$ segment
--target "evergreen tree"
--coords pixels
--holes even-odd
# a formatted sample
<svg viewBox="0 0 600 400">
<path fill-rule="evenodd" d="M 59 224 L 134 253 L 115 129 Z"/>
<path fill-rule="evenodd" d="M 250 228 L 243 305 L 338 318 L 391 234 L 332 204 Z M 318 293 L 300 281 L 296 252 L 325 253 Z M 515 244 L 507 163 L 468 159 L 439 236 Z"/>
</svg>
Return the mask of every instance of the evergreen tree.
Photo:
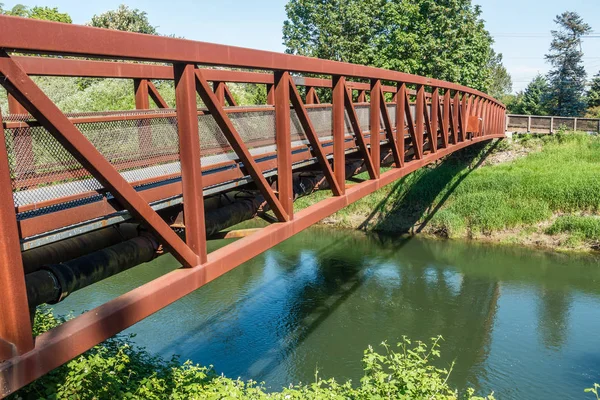
<svg viewBox="0 0 600 400">
<path fill-rule="evenodd" d="M 512 80 L 510 75 L 502 63 L 503 56 L 499 53 L 495 53 L 495 51 L 491 49 L 491 55 L 488 67 L 491 74 L 491 83 L 489 87 L 488 93 L 492 96 L 498 99 L 508 94 L 512 91 Z"/>
<path fill-rule="evenodd" d="M 587 93 L 587 104 L 589 108 L 593 108 L 600 107 L 600 70 L 594 77 L 591 83 L 591 86 Z"/>
<path fill-rule="evenodd" d="M 478 89 L 487 91 L 492 87 L 493 77 L 492 70 L 499 66 L 491 60 L 496 56 L 491 47 L 493 41 L 481 18 L 481 8 L 468 0 L 289 0 L 286 6 L 287 19 L 283 27 L 283 41 L 289 53 L 379 67 L 452 81 Z"/>
<path fill-rule="evenodd" d="M 528 85 L 524 91 L 517 96 L 516 104 L 513 105 L 511 112 L 527 115 L 547 115 L 550 111 L 549 105 L 550 87 L 547 80 L 544 76 L 538 74 Z"/>
<path fill-rule="evenodd" d="M 559 29 L 551 31 L 553 38 L 550 48 L 550 52 L 546 56 L 546 60 L 550 62 L 553 68 L 548 74 L 552 95 L 552 114 L 563 116 L 580 116 L 585 110 L 584 93 L 585 89 L 586 73 L 582 61 L 581 38 L 592 30 L 577 13 L 568 11 L 556 17 L 555 22 L 559 25 Z"/>
</svg>

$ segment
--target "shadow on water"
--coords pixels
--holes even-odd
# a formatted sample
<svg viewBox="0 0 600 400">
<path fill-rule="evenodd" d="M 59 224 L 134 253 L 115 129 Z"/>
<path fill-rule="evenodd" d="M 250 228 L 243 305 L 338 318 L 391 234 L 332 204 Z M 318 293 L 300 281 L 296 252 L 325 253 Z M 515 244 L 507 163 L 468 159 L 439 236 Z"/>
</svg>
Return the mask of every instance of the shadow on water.
<svg viewBox="0 0 600 400">
<path fill-rule="evenodd" d="M 421 232 L 462 182 L 471 172 L 482 165 L 490 154 L 494 152 L 501 141 L 497 140 L 490 145 L 486 143 L 478 143 L 456 152 L 445 158 L 434 167 L 423 167 L 428 169 L 420 175 L 400 197 L 389 196 L 374 206 L 370 214 L 361 224 L 359 228 L 364 229 L 376 220 L 372 230 L 381 230 L 399 233 Z M 408 178 L 404 178 L 393 184 L 392 193 L 398 193 L 407 182 Z M 442 191 L 444 195 L 436 202 Z"/>
</svg>

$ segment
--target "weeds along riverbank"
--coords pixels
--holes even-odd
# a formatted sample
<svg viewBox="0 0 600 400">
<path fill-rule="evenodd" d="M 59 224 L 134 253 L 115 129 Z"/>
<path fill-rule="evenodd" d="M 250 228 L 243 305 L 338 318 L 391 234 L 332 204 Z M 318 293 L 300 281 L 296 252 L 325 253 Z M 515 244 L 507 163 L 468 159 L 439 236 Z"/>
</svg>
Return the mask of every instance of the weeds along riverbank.
<svg viewBox="0 0 600 400">
<path fill-rule="evenodd" d="M 322 222 L 333 226 L 394 234 L 421 234 L 447 238 L 462 238 L 570 250 L 594 251 L 600 247 L 600 138 L 581 132 L 561 132 L 555 135 L 534 136 L 526 135 L 468 147 L 449 156 L 435 164 L 422 168 L 337 212 Z M 332 194 L 326 190 L 298 200 L 298 207 L 302 208 Z M 367 174 L 361 174 L 358 179 L 368 179 Z"/>
</svg>

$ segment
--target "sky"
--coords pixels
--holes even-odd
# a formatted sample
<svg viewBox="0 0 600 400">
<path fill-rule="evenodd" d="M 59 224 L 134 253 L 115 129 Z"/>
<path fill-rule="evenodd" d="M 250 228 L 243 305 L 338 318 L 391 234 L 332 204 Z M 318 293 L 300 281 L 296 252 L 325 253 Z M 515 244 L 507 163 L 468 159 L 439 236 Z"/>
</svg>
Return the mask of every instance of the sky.
<svg viewBox="0 0 600 400">
<path fill-rule="evenodd" d="M 281 52 L 285 50 L 282 41 L 282 25 L 286 17 L 284 8 L 287 0 L 171 0 L 167 1 L 143 0 L 110 0 L 82 2 L 78 0 L 21 0 L 17 2 L 29 6 L 41 6 L 58 7 L 60 11 L 70 13 L 74 23 L 82 24 L 90 20 L 92 16 L 117 7 L 121 3 L 146 11 L 152 25 L 157 25 L 159 33 L 172 34 L 190 39 Z M 537 73 L 545 74 L 551 67 L 543 60 L 551 41 L 550 30 L 555 28 L 554 17 L 567 10 L 578 12 L 594 31 L 600 33 L 600 0 L 473 0 L 482 7 L 482 17 L 495 40 L 494 49 L 504 55 L 504 63 L 513 80 L 513 92 L 522 91 Z M 582 47 L 584 52 L 584 62 L 589 78 L 600 71 L 600 37 L 584 39 Z M 5 3 L 5 8 L 11 8 L 17 1 L 0 0 Z"/>
</svg>

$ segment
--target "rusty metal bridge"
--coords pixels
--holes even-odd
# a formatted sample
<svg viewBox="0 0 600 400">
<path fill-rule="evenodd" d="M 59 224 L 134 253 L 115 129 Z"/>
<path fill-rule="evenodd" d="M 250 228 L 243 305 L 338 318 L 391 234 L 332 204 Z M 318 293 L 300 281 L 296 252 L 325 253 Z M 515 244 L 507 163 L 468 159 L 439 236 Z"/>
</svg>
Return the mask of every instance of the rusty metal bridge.
<svg viewBox="0 0 600 400">
<path fill-rule="evenodd" d="M 365 66 L 199 42 L 10 17 L 0 16 L 0 83 L 9 94 L 9 110 L 0 110 L 0 242 L 0 281 L 3 291 L 0 303 L 0 397 L 5 396 L 264 251 L 353 202 L 431 162 L 478 142 L 504 137 L 505 107 L 487 94 L 453 83 Z M 148 260 L 168 251 L 181 263 L 181 267 L 77 317 L 38 337 L 32 337 L 31 315 L 38 304 L 59 302 L 73 291 Z M 34 76 L 130 79 L 135 94 L 136 110 L 64 114 L 38 86 Z M 207 238 L 225 227 L 258 214 L 271 219 L 270 225 L 208 254 Z M 267 86 L 267 105 L 237 106 L 229 88 L 230 82 Z M 294 198 L 322 188 L 331 189 L 332 196 L 300 211 L 294 209 Z M 167 104 L 152 81 L 174 81 L 176 104 Z M 370 179 L 346 186 L 347 178 L 364 170 Z"/>
</svg>

